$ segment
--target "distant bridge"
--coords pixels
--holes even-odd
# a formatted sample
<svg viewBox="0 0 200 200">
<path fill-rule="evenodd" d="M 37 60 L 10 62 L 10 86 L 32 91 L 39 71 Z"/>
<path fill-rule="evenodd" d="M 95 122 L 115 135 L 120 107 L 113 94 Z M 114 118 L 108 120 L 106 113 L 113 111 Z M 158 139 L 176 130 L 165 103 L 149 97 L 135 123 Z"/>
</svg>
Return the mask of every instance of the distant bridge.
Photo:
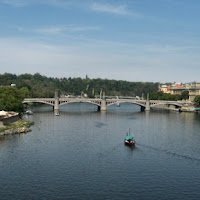
<svg viewBox="0 0 200 200">
<path fill-rule="evenodd" d="M 59 107 L 66 104 L 75 103 L 89 103 L 97 106 L 99 111 L 105 111 L 107 110 L 107 106 L 110 106 L 114 104 L 129 103 L 137 105 L 141 107 L 141 111 L 148 111 L 152 108 L 160 105 L 164 105 L 168 106 L 168 110 L 169 109 L 181 108 L 185 103 L 184 101 L 172 101 L 152 100 L 146 100 L 126 99 L 103 99 L 97 98 L 99 99 L 87 98 L 59 98 L 56 94 L 55 98 L 28 98 L 24 99 L 23 103 L 41 103 L 53 106 L 55 115 L 59 115 Z"/>
</svg>

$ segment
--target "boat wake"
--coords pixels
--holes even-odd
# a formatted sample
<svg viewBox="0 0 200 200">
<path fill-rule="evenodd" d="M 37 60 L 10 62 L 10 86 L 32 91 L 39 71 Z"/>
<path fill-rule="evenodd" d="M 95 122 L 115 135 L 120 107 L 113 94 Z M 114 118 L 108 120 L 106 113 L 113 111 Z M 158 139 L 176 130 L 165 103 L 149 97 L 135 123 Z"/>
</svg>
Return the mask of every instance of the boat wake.
<svg viewBox="0 0 200 200">
<path fill-rule="evenodd" d="M 102 128 L 102 127 L 107 125 L 107 124 L 100 122 L 95 122 L 95 126 L 98 128 Z"/>
<path fill-rule="evenodd" d="M 162 149 L 158 148 L 149 146 L 144 144 L 138 143 L 137 142 L 137 146 L 141 146 L 147 148 L 157 151 L 162 152 L 166 154 L 174 156 L 180 158 L 182 158 L 193 161 L 198 161 L 200 165 L 200 158 L 193 157 L 186 155 L 179 154 L 174 152 L 168 151 L 170 150 Z"/>
</svg>

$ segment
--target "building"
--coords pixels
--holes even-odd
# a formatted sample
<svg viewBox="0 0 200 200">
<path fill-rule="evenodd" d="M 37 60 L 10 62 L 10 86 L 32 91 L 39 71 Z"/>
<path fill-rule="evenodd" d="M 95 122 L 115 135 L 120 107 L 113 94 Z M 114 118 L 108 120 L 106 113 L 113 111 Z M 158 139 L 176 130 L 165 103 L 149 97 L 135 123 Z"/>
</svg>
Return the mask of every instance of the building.
<svg viewBox="0 0 200 200">
<path fill-rule="evenodd" d="M 196 96 L 199 95 L 200 95 L 200 83 L 196 82 L 192 82 L 194 83 L 189 83 L 183 84 L 179 83 L 175 83 L 171 85 L 160 85 L 159 87 L 159 91 L 161 91 L 165 93 L 169 93 L 175 95 L 181 95 L 183 91 L 188 91 L 189 93 L 189 100 L 192 101 L 193 101 Z"/>
<path fill-rule="evenodd" d="M 164 85 L 166 84 L 163 85 L 159 85 L 159 91 L 162 91 L 164 93 L 170 93 L 170 87 L 172 86 L 168 85 Z"/>
</svg>

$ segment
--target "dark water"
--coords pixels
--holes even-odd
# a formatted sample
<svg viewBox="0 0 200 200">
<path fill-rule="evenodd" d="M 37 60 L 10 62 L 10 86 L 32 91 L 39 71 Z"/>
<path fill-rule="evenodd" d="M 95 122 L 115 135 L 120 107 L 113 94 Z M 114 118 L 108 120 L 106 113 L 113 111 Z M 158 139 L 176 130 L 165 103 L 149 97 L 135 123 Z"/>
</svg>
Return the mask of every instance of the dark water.
<svg viewBox="0 0 200 200">
<path fill-rule="evenodd" d="M 128 199 L 145 200 L 196 199 L 200 200 L 200 115 L 191 113 L 161 112 L 156 111 L 146 112 L 139 112 L 140 108 L 129 105 L 124 105 L 118 108 L 114 107 L 109 108 L 108 113 L 102 113 L 96 112 L 97 108 L 86 104 L 79 104 L 77 105 L 69 105 L 61 108 L 62 111 L 59 117 L 55 117 L 48 107 L 37 108 L 34 115 L 26 117 L 33 120 L 35 124 L 32 128 L 32 132 L 25 134 L 4 137 L 0 138 L 0 199 L 16 200 L 39 199 L 114 199 L 119 200 Z M 124 145 L 123 140 L 129 126 L 136 139 L 136 148 L 130 148 Z M 42 109 L 45 112 L 36 112 Z"/>
</svg>

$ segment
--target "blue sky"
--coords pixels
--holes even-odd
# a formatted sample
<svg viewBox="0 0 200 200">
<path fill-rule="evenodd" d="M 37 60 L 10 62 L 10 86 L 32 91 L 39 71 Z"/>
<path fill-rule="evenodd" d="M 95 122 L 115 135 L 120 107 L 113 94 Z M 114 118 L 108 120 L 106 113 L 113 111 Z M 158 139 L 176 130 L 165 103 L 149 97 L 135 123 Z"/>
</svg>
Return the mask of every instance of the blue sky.
<svg viewBox="0 0 200 200">
<path fill-rule="evenodd" d="M 200 0 L 0 0 L 0 74 L 7 72 L 16 74 L 29 73 L 33 74 L 38 72 L 43 75 L 54 77 L 85 77 L 87 73 L 90 78 L 103 78 L 132 81 L 175 82 L 183 82 L 200 81 L 200 28 L 199 24 L 200 14 Z"/>
</svg>

